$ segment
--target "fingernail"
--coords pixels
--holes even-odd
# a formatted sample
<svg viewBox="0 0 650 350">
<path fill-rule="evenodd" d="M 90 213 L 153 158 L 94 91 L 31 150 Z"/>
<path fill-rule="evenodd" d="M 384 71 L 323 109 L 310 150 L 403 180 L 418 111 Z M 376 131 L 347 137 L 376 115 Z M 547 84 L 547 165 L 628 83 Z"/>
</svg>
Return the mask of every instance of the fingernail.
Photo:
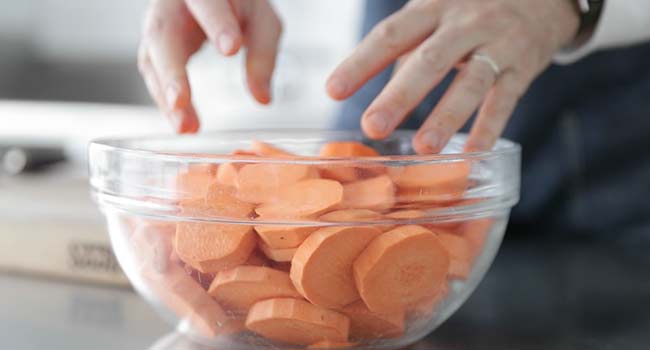
<svg viewBox="0 0 650 350">
<path fill-rule="evenodd" d="M 165 93 L 165 97 L 168 109 L 172 110 L 175 109 L 178 103 L 180 92 L 179 85 L 175 82 L 171 82 L 167 87 Z"/>
<path fill-rule="evenodd" d="M 227 33 L 222 33 L 218 38 L 218 44 L 220 51 L 224 54 L 229 54 L 234 50 L 235 44 L 235 40 L 233 36 L 231 34 Z"/>
<path fill-rule="evenodd" d="M 389 132 L 389 119 L 390 117 L 387 113 L 379 111 L 380 112 L 373 112 L 366 118 L 365 123 L 367 128 L 371 129 L 375 134 L 384 135 Z"/>
<path fill-rule="evenodd" d="M 439 134 L 434 131 L 430 130 L 425 132 L 420 136 L 419 140 L 421 145 L 428 150 L 426 151 L 428 152 L 433 152 L 438 150 L 439 146 L 440 139 Z"/>
<path fill-rule="evenodd" d="M 330 79 L 328 83 L 328 89 L 331 94 L 336 96 L 336 97 L 345 95 L 347 91 L 347 85 L 343 79 L 334 77 L 334 78 Z"/>
</svg>

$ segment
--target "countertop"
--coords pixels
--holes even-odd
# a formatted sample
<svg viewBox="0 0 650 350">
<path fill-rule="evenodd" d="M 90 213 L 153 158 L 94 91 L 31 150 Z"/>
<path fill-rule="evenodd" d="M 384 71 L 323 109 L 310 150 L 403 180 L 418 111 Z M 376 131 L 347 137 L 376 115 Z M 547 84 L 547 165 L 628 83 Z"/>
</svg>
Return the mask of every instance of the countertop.
<svg viewBox="0 0 650 350">
<path fill-rule="evenodd" d="M 650 254 L 632 255 L 608 243 L 584 240 L 564 241 L 540 241 L 507 240 L 486 277 L 465 305 L 437 331 L 409 349 L 473 349 L 650 349 Z M 3 341 L 2 348 L 15 350 L 30 349 L 119 349 L 186 350 L 204 348 L 191 346 L 130 290 L 101 288 L 13 275 L 0 275 L 0 337 Z"/>
</svg>

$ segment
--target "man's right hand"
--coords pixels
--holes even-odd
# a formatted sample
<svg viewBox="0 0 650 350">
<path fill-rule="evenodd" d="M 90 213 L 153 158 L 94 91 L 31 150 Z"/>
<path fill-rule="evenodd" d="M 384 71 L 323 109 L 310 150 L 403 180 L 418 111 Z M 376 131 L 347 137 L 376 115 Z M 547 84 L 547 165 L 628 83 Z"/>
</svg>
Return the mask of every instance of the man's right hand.
<svg viewBox="0 0 650 350">
<path fill-rule="evenodd" d="M 242 46 L 246 47 L 246 73 L 249 90 L 257 101 L 266 105 L 271 100 L 270 83 L 275 64 L 278 45 L 282 30 L 282 24 L 268 0 L 152 0 L 146 14 L 142 39 L 139 50 L 138 61 L 139 69 L 149 91 L 159 108 L 165 111 L 178 133 L 193 133 L 199 129 L 199 121 L 191 100 L 191 93 L 186 68 L 188 60 L 202 45 L 207 38 L 224 56 L 231 56 L 237 53 Z"/>
</svg>

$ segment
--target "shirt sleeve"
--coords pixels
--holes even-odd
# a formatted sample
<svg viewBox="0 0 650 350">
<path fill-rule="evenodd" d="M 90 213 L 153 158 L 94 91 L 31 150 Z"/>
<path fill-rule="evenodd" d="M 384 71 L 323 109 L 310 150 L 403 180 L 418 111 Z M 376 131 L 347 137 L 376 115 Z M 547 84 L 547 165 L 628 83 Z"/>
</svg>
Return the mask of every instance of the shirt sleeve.
<svg viewBox="0 0 650 350">
<path fill-rule="evenodd" d="M 650 40 L 650 0 L 605 0 L 599 21 L 590 36 L 586 39 L 562 50 L 554 56 L 554 62 L 558 64 L 569 64 L 575 62 L 588 55 L 598 50 L 632 45 L 638 43 Z"/>
</svg>

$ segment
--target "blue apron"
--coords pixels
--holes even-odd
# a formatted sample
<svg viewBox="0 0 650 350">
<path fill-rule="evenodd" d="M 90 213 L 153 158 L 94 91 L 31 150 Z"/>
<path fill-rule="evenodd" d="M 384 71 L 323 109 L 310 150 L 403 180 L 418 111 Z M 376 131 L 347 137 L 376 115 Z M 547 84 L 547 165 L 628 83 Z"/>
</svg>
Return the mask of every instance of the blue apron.
<svg viewBox="0 0 650 350">
<path fill-rule="evenodd" d="M 632 246 L 641 241 L 650 242 L 650 44 L 596 53 L 570 66 L 551 66 L 541 74 L 522 98 L 503 135 L 523 145 L 521 202 L 513 209 L 509 234 L 520 235 L 530 234 L 599 236 L 622 241 Z M 390 78 L 391 67 L 372 80 L 354 96 L 344 103 L 336 127 L 342 129 L 358 129 L 360 115 Z M 407 1 L 373 0 L 367 2 L 363 31 L 364 35 L 378 22 L 401 7 Z M 445 81 L 428 96 L 401 127 L 415 130 L 428 115 L 453 78 L 451 73 Z"/>
</svg>

